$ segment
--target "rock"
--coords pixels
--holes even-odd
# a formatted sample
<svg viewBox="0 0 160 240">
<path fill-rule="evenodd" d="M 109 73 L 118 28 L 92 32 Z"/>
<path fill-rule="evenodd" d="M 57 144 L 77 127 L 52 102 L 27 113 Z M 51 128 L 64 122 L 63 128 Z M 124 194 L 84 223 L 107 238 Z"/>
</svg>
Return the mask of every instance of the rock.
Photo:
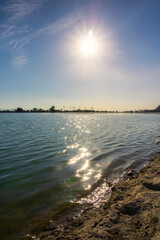
<svg viewBox="0 0 160 240">
<path fill-rule="evenodd" d="M 134 170 L 130 170 L 127 174 L 127 176 L 131 177 L 132 176 L 134 175 Z"/>
</svg>

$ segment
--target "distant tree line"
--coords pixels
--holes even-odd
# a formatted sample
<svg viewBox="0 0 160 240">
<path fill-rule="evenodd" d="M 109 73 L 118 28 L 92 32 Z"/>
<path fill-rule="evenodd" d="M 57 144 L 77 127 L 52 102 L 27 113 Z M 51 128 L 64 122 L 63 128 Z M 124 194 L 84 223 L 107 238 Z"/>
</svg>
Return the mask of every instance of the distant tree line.
<svg viewBox="0 0 160 240">
<path fill-rule="evenodd" d="M 48 112 L 52 113 L 59 112 L 73 112 L 78 113 L 76 112 L 85 113 L 133 113 L 151 113 L 160 112 L 160 104 L 156 109 L 152 110 L 140 110 L 132 111 L 134 110 L 126 111 L 115 111 L 99 110 L 94 110 L 93 107 L 90 109 L 85 109 L 87 108 L 81 109 L 80 107 L 77 109 L 74 108 L 76 107 L 70 107 L 70 110 L 67 110 L 64 106 L 63 109 L 56 109 L 54 105 L 53 105 L 47 110 L 45 110 L 41 108 L 34 108 L 30 110 L 24 110 L 24 109 L 20 107 L 16 107 L 18 108 L 14 110 L 0 110 L 0 112 L 12 112 L 21 113 L 25 112 L 36 113 L 43 113 Z"/>
<path fill-rule="evenodd" d="M 41 108 L 34 108 L 30 110 L 24 110 L 23 108 L 19 107 L 13 111 L 16 112 L 55 112 L 56 110 L 55 111 L 55 106 L 51 106 L 48 110 L 45 110 Z"/>
</svg>

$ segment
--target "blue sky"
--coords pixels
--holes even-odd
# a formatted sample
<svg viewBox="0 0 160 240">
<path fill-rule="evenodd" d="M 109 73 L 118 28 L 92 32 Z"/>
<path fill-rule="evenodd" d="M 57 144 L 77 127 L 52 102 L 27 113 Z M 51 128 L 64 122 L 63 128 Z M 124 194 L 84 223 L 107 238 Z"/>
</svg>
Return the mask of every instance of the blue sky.
<svg viewBox="0 0 160 240">
<path fill-rule="evenodd" d="M 150 109 L 156 108 L 160 103 L 159 93 L 160 87 L 160 31 L 159 27 L 160 17 L 160 1 L 142 0 L 40 0 L 0 0 L 0 109 L 11 109 L 20 106 L 27 110 L 35 107 L 47 109 L 53 104 L 58 108 L 67 107 L 65 108 L 74 107 L 101 109 L 111 110 Z M 76 52 L 77 43 L 81 37 L 85 36 L 91 28 L 98 39 L 100 50 L 96 57 L 90 58 L 85 58 Z"/>
</svg>

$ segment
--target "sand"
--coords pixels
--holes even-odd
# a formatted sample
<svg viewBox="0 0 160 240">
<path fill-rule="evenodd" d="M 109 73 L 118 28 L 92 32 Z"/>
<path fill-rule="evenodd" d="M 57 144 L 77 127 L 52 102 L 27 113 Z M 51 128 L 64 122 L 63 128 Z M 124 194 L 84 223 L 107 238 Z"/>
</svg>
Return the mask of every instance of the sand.
<svg viewBox="0 0 160 240">
<path fill-rule="evenodd" d="M 86 210 L 76 219 L 73 218 L 67 219 L 65 224 L 56 226 L 54 220 L 49 222 L 45 228 L 35 236 L 35 239 L 40 240 L 42 239 L 47 240 L 85 240 L 89 239 L 94 240 L 102 239 L 109 240 L 160 240 L 160 153 L 155 157 L 142 169 L 138 173 L 129 172 L 128 177 L 121 180 L 112 188 L 112 193 L 110 199 L 103 205 L 96 209 L 90 209 Z M 30 237 L 25 237 L 26 240 L 31 239 Z"/>
</svg>

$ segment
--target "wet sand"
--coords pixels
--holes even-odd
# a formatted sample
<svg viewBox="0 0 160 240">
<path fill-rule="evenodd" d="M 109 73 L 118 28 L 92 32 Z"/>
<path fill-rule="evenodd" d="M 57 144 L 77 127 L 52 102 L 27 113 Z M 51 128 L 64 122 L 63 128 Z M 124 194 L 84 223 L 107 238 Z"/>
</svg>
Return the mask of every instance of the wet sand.
<svg viewBox="0 0 160 240">
<path fill-rule="evenodd" d="M 54 222 L 54 220 L 49 222 L 45 228 L 34 237 L 34 239 L 40 240 L 44 239 L 45 240 L 85 240 L 89 239 L 94 240 L 102 239 L 109 240 L 160 240 L 160 153 L 152 159 L 143 169 L 136 173 L 130 171 L 126 177 L 120 181 L 113 187 L 111 196 L 108 202 L 96 209 L 87 209 L 77 219 L 71 218 L 67 219 L 65 224 L 57 226 Z M 28 236 L 22 239 L 28 240 L 33 238 Z"/>
</svg>

